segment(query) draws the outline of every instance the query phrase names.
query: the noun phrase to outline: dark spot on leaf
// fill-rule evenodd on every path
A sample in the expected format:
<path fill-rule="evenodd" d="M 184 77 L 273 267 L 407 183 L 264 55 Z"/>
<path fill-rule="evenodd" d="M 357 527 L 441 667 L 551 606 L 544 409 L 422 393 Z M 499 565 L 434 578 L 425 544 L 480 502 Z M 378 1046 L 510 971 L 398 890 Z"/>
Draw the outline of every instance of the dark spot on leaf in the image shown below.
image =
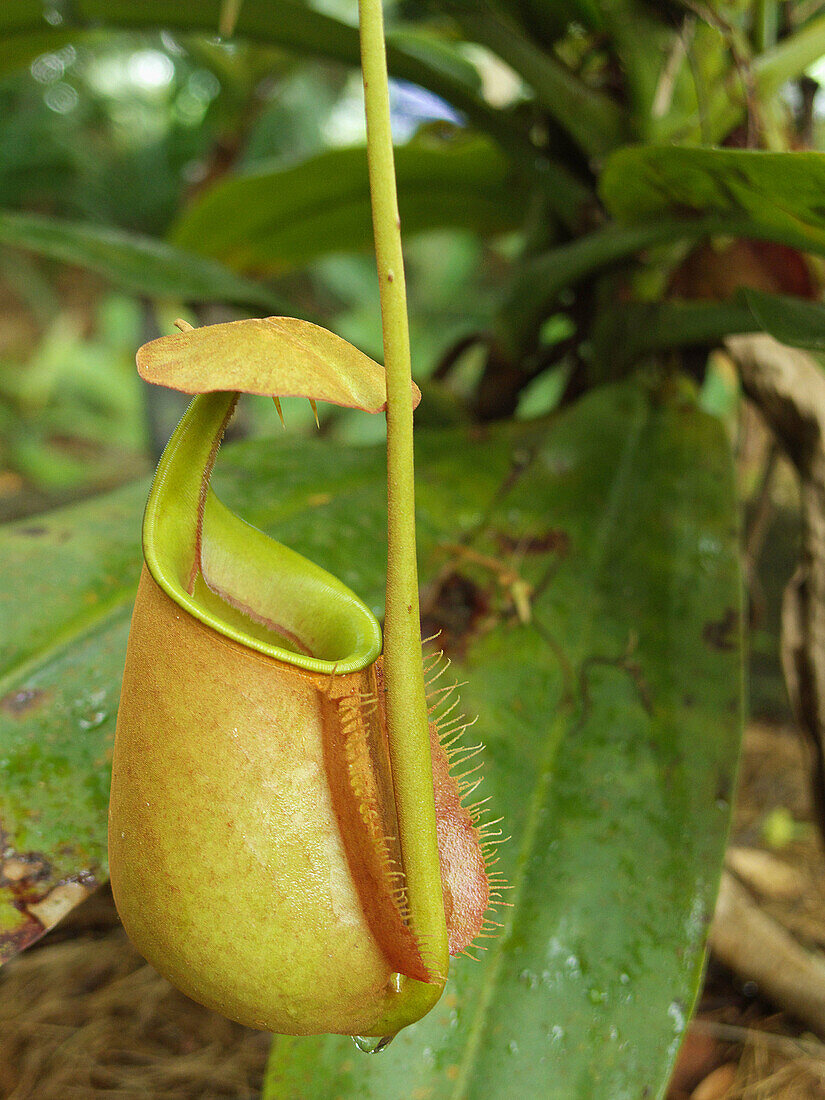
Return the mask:
<path fill-rule="evenodd" d="M 691 708 L 694 706 L 696 701 L 694 696 L 689 694 L 683 696 L 682 704 L 686 708 Z"/>
<path fill-rule="evenodd" d="M 488 595 L 470 578 L 458 572 L 451 572 L 440 579 L 425 600 L 422 618 L 422 636 L 427 637 L 437 634 L 436 644 L 446 652 L 462 650 L 468 638 L 488 613 L 490 604 Z"/>
<path fill-rule="evenodd" d="M 504 553 L 525 554 L 556 553 L 562 556 L 567 554 L 569 547 L 569 536 L 564 530 L 552 528 L 534 535 L 517 536 L 504 532 L 496 533 L 496 541 Z"/>
<path fill-rule="evenodd" d="M 28 537 L 37 537 L 42 536 L 48 533 L 48 528 L 41 525 L 38 526 L 34 525 L 16 529 L 18 534 Z"/>
<path fill-rule="evenodd" d="M 23 689 L 10 693 L 0 700 L 0 708 L 10 714 L 17 716 L 24 714 L 39 706 L 46 699 L 46 693 L 38 689 Z"/>
<path fill-rule="evenodd" d="M 728 607 L 720 620 L 706 623 L 703 629 L 702 636 L 706 644 L 715 649 L 725 651 L 733 650 L 736 646 L 737 642 L 739 622 L 739 612 L 734 608 Z"/>
<path fill-rule="evenodd" d="M 44 934 L 45 929 L 41 922 L 28 914 L 23 913 L 22 918 L 22 923 L 14 930 L 0 933 L 0 964 L 10 959 L 30 946 Z"/>

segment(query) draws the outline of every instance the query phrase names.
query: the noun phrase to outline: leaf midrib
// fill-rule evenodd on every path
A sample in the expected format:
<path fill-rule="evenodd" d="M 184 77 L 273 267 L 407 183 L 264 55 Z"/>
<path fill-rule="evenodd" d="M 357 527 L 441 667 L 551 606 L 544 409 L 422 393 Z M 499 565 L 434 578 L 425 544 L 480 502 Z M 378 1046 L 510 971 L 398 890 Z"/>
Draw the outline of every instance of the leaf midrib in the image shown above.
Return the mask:
<path fill-rule="evenodd" d="M 512 933 L 536 840 L 544 801 L 550 782 L 554 760 L 575 707 L 575 702 L 569 706 L 561 706 L 546 735 L 546 745 L 536 785 L 529 801 L 522 841 L 512 881 L 512 906 L 494 950 L 479 993 L 475 1015 L 469 1029 L 467 1043 L 449 1100 L 465 1100 L 487 1022 L 487 1014 L 497 988 L 506 947 Z M 604 566 L 610 531 L 616 527 L 620 514 L 619 506 L 624 496 L 638 450 L 643 429 L 650 418 L 648 406 L 644 405 L 634 413 L 601 524 L 592 544 L 596 550 L 591 560 L 591 578 L 597 577 Z M 591 585 L 587 611 L 580 636 L 581 652 L 585 652 L 595 623 L 593 593 L 595 586 Z"/>

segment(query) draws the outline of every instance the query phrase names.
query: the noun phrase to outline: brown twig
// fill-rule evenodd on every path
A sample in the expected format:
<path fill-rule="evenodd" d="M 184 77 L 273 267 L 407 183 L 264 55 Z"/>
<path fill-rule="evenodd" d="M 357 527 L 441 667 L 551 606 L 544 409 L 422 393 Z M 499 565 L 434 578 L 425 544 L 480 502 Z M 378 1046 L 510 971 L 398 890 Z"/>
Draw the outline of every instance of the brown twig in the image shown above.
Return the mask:
<path fill-rule="evenodd" d="M 763 992 L 777 1005 L 799 1019 L 820 1036 L 825 1036 L 825 959 L 806 950 L 778 923 L 762 911 L 745 888 L 729 872 L 723 871 L 710 942 L 715 955 L 727 966 L 742 978 L 755 981 Z"/>
<path fill-rule="evenodd" d="M 799 567 L 785 590 L 782 615 L 782 659 L 788 691 L 797 720 L 808 735 L 815 754 L 813 796 L 820 829 L 825 836 L 825 373 L 808 354 L 782 345 L 771 337 L 762 334 L 730 337 L 726 345 L 740 369 L 744 391 L 755 402 L 799 475 L 803 526 L 802 549 Z"/>

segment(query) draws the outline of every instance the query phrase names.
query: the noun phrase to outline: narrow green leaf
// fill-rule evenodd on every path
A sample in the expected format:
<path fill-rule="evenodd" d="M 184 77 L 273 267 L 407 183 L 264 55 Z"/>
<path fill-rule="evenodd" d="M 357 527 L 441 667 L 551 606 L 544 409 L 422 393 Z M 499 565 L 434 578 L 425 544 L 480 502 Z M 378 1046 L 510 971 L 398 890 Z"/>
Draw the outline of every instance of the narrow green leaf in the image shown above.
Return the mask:
<path fill-rule="evenodd" d="M 487 746 L 484 791 L 512 839 L 499 850 L 513 905 L 498 914 L 505 926 L 479 963 L 459 959 L 441 1005 L 376 1059 L 360 1056 L 346 1039 L 277 1040 L 267 1096 L 407 1098 L 421 1090 L 434 1099 L 513 1095 L 592 1100 L 661 1093 L 698 985 L 706 929 L 721 864 L 741 716 L 738 569 L 730 456 L 721 426 L 681 398 L 628 384 L 595 393 L 558 418 L 552 427 L 514 426 L 491 430 L 482 441 L 468 431 L 421 434 L 418 446 L 420 555 L 425 583 L 448 568 L 469 596 L 466 616 L 436 599 L 426 608 L 429 625 L 444 627 L 467 685 L 462 700 Z M 0 941 L 8 954 L 39 933 L 27 904 L 63 880 L 105 873 L 107 750 L 111 740 L 130 601 L 139 561 L 137 532 L 144 489 L 139 487 L 1 531 L 0 695 L 0 814 L 6 850 L 47 862 L 34 880 L 0 892 Z M 380 614 L 383 595 L 385 486 L 382 449 L 344 449 L 316 442 L 229 446 L 216 469 L 216 491 L 231 508 L 336 574 Z M 507 587 L 459 546 L 519 570 L 525 586 Z M 529 621 L 524 621 L 524 594 L 534 592 Z"/>
<path fill-rule="evenodd" d="M 776 44 L 780 27 L 780 6 L 778 0 L 756 0 L 755 7 L 753 32 L 754 48 L 760 54 Z"/>
<path fill-rule="evenodd" d="M 609 224 L 586 235 L 528 259 L 516 269 L 506 293 L 499 321 L 503 343 L 510 346 L 517 355 L 523 350 L 523 344 L 531 338 L 564 288 L 573 286 L 588 275 L 631 257 L 644 249 L 686 238 L 700 237 L 719 230 L 718 219 L 659 218 L 631 226 Z"/>
<path fill-rule="evenodd" d="M 543 50 L 529 39 L 513 21 L 483 5 L 466 5 L 461 10 L 459 18 L 468 38 L 489 48 L 518 73 L 535 95 L 538 102 L 589 156 L 602 156 L 618 146 L 627 135 L 627 116 L 617 101 L 589 86 L 567 68 L 553 53 Z"/>
<path fill-rule="evenodd" d="M 753 60 L 754 74 L 759 92 L 766 99 L 777 92 L 784 83 L 801 76 L 808 67 L 818 61 L 825 52 L 825 15 L 819 14 Z"/>
<path fill-rule="evenodd" d="M 326 253 L 364 249 L 372 245 L 366 152 L 361 146 L 327 151 L 288 168 L 280 166 L 225 178 L 205 193 L 183 215 L 171 233 L 176 245 L 219 259 L 237 269 L 270 272 L 300 264 Z M 406 234 L 447 226 L 468 228 L 490 235 L 517 227 L 525 215 L 526 189 L 512 170 L 508 160 L 489 140 L 459 135 L 449 141 L 425 137 L 395 150 L 402 225 Z"/>
<path fill-rule="evenodd" d="M 621 149 L 607 161 L 599 189 L 604 202 L 613 215 L 624 222 L 650 221 L 672 213 L 684 216 L 716 216 L 729 222 L 728 234 L 764 236 L 808 251 L 825 252 L 825 154 L 812 152 L 771 152 L 666 146 L 639 146 Z"/>
<path fill-rule="evenodd" d="M 154 298 L 198 301 L 219 300 L 260 307 L 280 313 L 288 312 L 284 302 L 262 285 L 239 276 L 218 263 L 166 243 L 111 228 L 71 222 L 35 215 L 0 211 L 0 244 L 20 248 L 67 263 L 93 270 L 129 292 Z"/>
<path fill-rule="evenodd" d="M 820 303 L 787 296 L 774 295 L 746 288 L 744 295 L 758 325 L 782 343 L 817 351 L 825 351 L 825 307 Z"/>
<path fill-rule="evenodd" d="M 461 86 L 474 95 L 480 95 L 482 90 L 482 82 L 479 70 L 456 47 L 452 41 L 423 26 L 411 25 L 390 29 L 388 36 L 391 55 L 399 51 L 436 71 L 440 71 L 456 85 Z"/>
<path fill-rule="evenodd" d="M 547 44 L 554 42 L 565 35 L 571 23 L 576 22 L 592 30 L 602 31 L 604 26 L 600 0 L 499 0 L 497 7 L 505 10 L 538 41 Z M 444 7 L 459 14 L 468 8 L 467 0 L 441 0 Z"/>
<path fill-rule="evenodd" d="M 599 378 L 614 378 L 626 372 L 638 359 L 647 354 L 683 347 L 718 343 L 727 335 L 757 331 L 761 327 L 745 300 L 738 297 L 730 301 L 691 301 L 629 302 L 613 309 L 601 310 L 592 334 L 593 354 Z"/>

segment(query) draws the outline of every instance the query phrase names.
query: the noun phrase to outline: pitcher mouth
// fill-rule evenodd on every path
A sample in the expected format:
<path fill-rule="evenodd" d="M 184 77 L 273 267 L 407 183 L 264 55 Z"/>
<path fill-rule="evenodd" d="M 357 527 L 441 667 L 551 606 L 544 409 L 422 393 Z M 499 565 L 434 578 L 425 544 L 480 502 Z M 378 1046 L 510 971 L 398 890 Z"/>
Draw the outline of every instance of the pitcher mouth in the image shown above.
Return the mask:
<path fill-rule="evenodd" d="M 354 672 L 370 666 L 381 652 L 382 640 L 380 625 L 368 607 L 334 575 L 240 519 L 222 504 L 209 485 L 216 454 L 238 394 L 220 392 L 196 396 L 166 447 L 157 470 L 144 515 L 143 541 L 146 564 L 155 581 L 179 606 L 216 631 L 254 650 L 306 670 L 325 674 Z"/>

